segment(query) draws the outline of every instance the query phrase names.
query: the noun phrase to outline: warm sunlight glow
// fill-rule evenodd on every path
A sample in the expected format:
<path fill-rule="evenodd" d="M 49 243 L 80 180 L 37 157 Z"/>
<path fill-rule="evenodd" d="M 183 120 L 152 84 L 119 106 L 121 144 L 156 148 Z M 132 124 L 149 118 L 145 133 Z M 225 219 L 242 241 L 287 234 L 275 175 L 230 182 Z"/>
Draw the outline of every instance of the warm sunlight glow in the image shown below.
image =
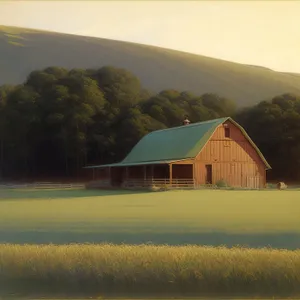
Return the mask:
<path fill-rule="evenodd" d="M 175 1 L 73 1 L 54 1 L 50 2 L 28 1 L 5 1 L 0 3 L 0 24 L 49 30 L 54 31 L 122 40 L 153 45 L 185 51 L 242 63 L 260 65 L 280 71 L 300 72 L 300 62 L 299 58 L 300 48 L 300 1 L 294 1 L 254 1 L 227 1 Z"/>

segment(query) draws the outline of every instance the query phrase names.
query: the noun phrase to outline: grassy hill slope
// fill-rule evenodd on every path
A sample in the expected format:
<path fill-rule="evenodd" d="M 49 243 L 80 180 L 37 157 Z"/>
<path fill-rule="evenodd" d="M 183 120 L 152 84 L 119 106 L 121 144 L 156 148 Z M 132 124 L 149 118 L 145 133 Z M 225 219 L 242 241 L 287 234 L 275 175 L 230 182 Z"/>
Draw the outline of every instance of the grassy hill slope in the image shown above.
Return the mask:
<path fill-rule="evenodd" d="M 241 105 L 250 105 L 279 94 L 288 92 L 293 93 L 300 93 L 300 78 L 298 74 L 276 72 L 266 68 L 239 64 L 192 54 L 150 46 L 98 38 L 72 35 L 12 27 L 0 26 L 0 84 L 10 84 L 21 83 L 32 70 L 44 68 L 50 66 L 59 66 L 69 68 L 99 68 L 106 65 L 125 68 L 137 75 L 145 87 L 154 92 L 170 88 L 189 91 L 198 94 L 209 92 L 217 93 L 235 100 Z"/>

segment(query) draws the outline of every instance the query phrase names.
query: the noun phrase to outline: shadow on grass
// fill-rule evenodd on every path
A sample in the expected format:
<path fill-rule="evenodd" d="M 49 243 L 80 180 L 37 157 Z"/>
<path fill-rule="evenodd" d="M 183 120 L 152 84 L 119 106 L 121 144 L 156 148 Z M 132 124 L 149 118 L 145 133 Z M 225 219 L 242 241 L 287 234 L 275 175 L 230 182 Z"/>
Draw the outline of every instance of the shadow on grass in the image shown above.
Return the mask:
<path fill-rule="evenodd" d="M 68 231 L 60 232 L 55 232 L 45 231 L 41 232 L 27 231 L 0 231 L 0 243 L 29 244 L 51 244 L 89 243 L 140 244 L 144 244 L 148 243 L 157 244 L 182 245 L 190 244 L 193 245 L 226 246 L 230 247 L 239 245 L 253 248 L 270 247 L 280 249 L 285 249 L 294 250 L 300 248 L 300 233 L 292 233 L 294 232 L 267 234 L 268 233 L 254 234 L 232 234 L 220 232 L 202 233 L 179 233 L 169 232 L 157 233 L 141 232 L 137 233 L 121 232 L 72 232 Z"/>
<path fill-rule="evenodd" d="M 95 189 L 91 190 L 81 189 L 50 189 L 46 190 L 22 189 L 2 189 L 0 192 L 0 201 L 7 200 L 20 200 L 24 199 L 29 200 L 45 199 L 47 200 L 51 199 L 74 198 L 89 197 L 112 196 L 129 195 L 134 194 L 149 193 L 149 191 L 137 190 L 133 191 L 129 190 L 107 190 Z"/>
<path fill-rule="evenodd" d="M 41 284 L 17 282 L 8 282 L 0 283 L 0 296 L 4 300 L 28 300 L 37 299 L 66 300 L 109 299 L 114 300 L 118 299 L 123 300 L 169 300 L 173 299 L 184 300 L 239 300 L 262 299 L 266 300 L 277 299 L 299 299 L 299 288 L 296 286 L 289 289 L 280 290 L 276 285 L 274 289 L 261 288 L 262 291 L 258 291 L 250 287 L 246 288 L 246 291 L 239 291 L 243 289 L 236 285 L 232 288 L 223 288 L 223 291 L 216 290 L 208 292 L 209 288 L 202 291 L 192 286 L 192 284 L 185 284 L 185 286 L 178 284 L 170 288 L 170 283 L 162 284 L 156 283 L 155 286 L 149 284 L 145 285 L 131 284 L 131 286 L 122 284 L 121 289 L 115 284 L 110 282 L 112 280 L 105 280 L 103 284 L 98 284 L 87 282 L 72 285 L 61 282 L 57 284 Z"/>
<path fill-rule="evenodd" d="M 0 201 L 16 201 L 24 199 L 29 200 L 35 200 L 40 199 L 40 200 L 63 199 L 81 198 L 88 197 L 114 196 L 116 196 L 139 194 L 151 193 L 151 191 L 143 190 L 131 190 L 113 189 L 109 190 L 93 189 L 75 188 L 73 189 L 0 189 Z M 290 189 L 287 191 L 296 191 L 299 189 Z M 272 190 L 264 190 L 261 192 L 273 191 Z M 231 192 L 228 189 L 227 192 Z"/>

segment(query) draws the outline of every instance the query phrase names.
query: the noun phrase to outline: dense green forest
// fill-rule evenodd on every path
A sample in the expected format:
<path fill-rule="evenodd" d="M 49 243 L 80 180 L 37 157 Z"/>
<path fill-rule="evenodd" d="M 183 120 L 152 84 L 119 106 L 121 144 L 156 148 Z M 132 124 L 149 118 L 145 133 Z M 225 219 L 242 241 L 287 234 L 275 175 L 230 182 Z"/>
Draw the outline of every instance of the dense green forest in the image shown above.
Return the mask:
<path fill-rule="evenodd" d="M 237 120 L 247 131 L 260 148 L 273 168 L 269 174 L 271 178 L 290 180 L 300 179 L 300 97 L 290 94 L 281 95 L 252 107 L 238 111 L 234 102 L 219 95 L 207 93 L 200 96 L 194 95 L 186 91 L 164 90 L 157 94 L 150 94 L 141 84 L 138 78 L 126 70 L 107 66 L 99 69 L 75 69 L 69 70 L 57 67 L 52 67 L 30 73 L 23 85 L 0 85 L 0 165 L 1 177 L 5 179 L 38 178 L 45 176 L 73 177 L 74 178 L 82 176 L 82 167 L 88 164 L 103 164 L 117 161 L 123 158 L 142 136 L 154 130 L 181 125 L 184 116 L 188 115 L 192 123 L 226 116 L 230 116 Z"/>

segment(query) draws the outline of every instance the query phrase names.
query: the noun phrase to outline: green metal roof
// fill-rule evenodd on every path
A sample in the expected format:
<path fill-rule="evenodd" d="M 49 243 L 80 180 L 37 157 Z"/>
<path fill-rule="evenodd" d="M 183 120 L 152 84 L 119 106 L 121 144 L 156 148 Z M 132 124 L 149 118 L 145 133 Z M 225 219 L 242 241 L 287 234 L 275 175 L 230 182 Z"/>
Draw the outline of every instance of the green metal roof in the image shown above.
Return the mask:
<path fill-rule="evenodd" d="M 219 119 L 198 123 L 193 123 L 186 126 L 175 127 L 161 130 L 154 131 L 148 134 L 141 139 L 123 161 L 124 162 L 129 163 L 145 161 L 162 160 L 172 160 L 192 158 L 197 155 L 213 133 L 216 128 L 225 121 L 228 119 Z"/>
<path fill-rule="evenodd" d="M 163 163 L 169 163 L 173 161 L 195 158 L 205 145 L 213 134 L 217 127 L 228 120 L 230 121 L 238 127 L 253 146 L 265 164 L 267 169 L 271 168 L 270 166 L 260 151 L 241 126 L 230 118 L 226 117 L 197 123 L 193 123 L 189 125 L 170 128 L 151 132 L 142 138 L 134 147 L 124 160 L 119 163 L 108 165 L 103 165 L 97 167 L 110 166 L 120 166 L 139 165 Z"/>

